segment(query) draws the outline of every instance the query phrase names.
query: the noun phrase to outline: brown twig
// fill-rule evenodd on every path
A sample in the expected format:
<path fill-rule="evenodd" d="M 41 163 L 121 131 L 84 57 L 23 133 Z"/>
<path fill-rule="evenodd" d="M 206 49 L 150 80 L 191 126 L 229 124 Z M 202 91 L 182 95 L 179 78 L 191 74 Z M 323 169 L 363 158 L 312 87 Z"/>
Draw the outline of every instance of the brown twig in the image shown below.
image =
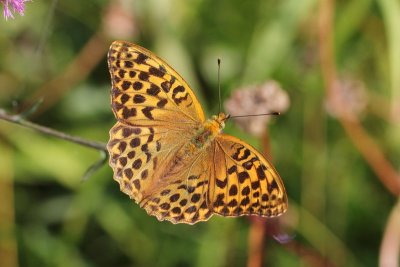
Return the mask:
<path fill-rule="evenodd" d="M 400 177 L 396 171 L 386 159 L 383 153 L 380 149 L 376 142 L 370 137 L 362 126 L 359 121 L 354 121 L 342 120 L 341 123 L 344 128 L 346 132 L 349 136 L 353 143 L 363 156 L 366 161 L 367 161 L 378 177 L 384 185 L 393 195 L 398 196 L 400 195 Z"/>
<path fill-rule="evenodd" d="M 333 94 L 333 89 L 335 82 L 337 78 L 336 70 L 334 58 L 333 37 L 333 24 L 332 26 L 334 7 L 334 0 L 322 0 L 320 5 L 319 18 L 319 45 L 320 59 L 321 63 L 322 73 L 324 80 L 328 98 Z"/>
<path fill-rule="evenodd" d="M 251 223 L 250 230 L 249 229 L 248 248 L 249 254 L 248 258 L 247 267 L 259 267 L 263 266 L 264 253 L 265 249 L 265 239 L 267 231 L 266 226 L 266 218 L 258 217 L 251 217 L 250 219 Z M 265 132 L 261 135 L 262 145 L 262 150 L 264 155 L 271 161 L 270 152 L 269 154 L 270 148 L 270 144 L 268 132 L 264 131 Z"/>
<path fill-rule="evenodd" d="M 12 115 L 1 109 L 0 110 L 0 120 L 4 120 L 13 123 L 29 128 L 33 129 L 42 133 L 52 136 L 65 140 L 78 144 L 95 149 L 106 152 L 106 144 L 99 142 L 87 140 L 82 138 L 70 135 L 50 128 L 33 123 L 23 119 L 20 115 Z"/>
<path fill-rule="evenodd" d="M 307 266 L 324 267 L 333 267 L 335 266 L 329 259 L 322 256 L 316 251 L 315 251 L 311 248 L 309 248 L 294 240 L 292 240 L 292 241 L 284 246 L 287 250 L 293 253 L 299 257 Z"/>
<path fill-rule="evenodd" d="M 263 266 L 263 257 L 265 248 L 266 224 L 265 218 L 259 217 L 250 217 L 251 223 L 249 232 L 248 247 L 249 254 L 248 258 L 247 267 L 259 267 Z"/>
<path fill-rule="evenodd" d="M 28 101 L 22 105 L 23 108 L 30 106 L 39 99 L 44 96 L 46 97 L 43 103 L 35 114 L 38 114 L 46 110 L 64 96 L 68 90 L 81 81 L 94 69 L 103 58 L 107 51 L 109 45 L 107 39 L 102 32 L 97 32 L 92 36 L 71 63 L 66 67 L 65 71 L 48 82 L 46 83 L 32 95 Z"/>
<path fill-rule="evenodd" d="M 16 237 L 15 210 L 15 198 L 14 185 L 15 181 L 13 175 L 14 175 L 12 167 L 13 165 L 12 159 L 13 157 L 12 152 L 6 144 L 0 143 L 1 153 L 1 159 L 0 178 L 0 202 L 2 203 L 0 206 L 0 231 L 1 235 L 0 242 L 0 255 L 2 266 L 18 266 L 18 251 Z"/>
<path fill-rule="evenodd" d="M 388 190 L 388 191 L 397 196 L 400 196 L 400 176 L 386 158 L 378 145 L 362 126 L 357 117 L 352 117 L 352 119 L 347 119 L 344 112 L 342 116 L 336 117 L 343 127 L 353 143 L 358 150 L 371 167 L 379 179 Z M 335 88 L 338 84 L 337 73 L 334 59 L 333 38 L 333 26 L 334 0 L 325 0 L 321 2 L 319 16 L 319 38 L 320 56 L 322 72 L 328 99 L 334 99 L 333 96 Z M 338 101 L 332 101 L 331 103 L 337 106 L 337 109 L 343 110 L 345 103 Z"/>

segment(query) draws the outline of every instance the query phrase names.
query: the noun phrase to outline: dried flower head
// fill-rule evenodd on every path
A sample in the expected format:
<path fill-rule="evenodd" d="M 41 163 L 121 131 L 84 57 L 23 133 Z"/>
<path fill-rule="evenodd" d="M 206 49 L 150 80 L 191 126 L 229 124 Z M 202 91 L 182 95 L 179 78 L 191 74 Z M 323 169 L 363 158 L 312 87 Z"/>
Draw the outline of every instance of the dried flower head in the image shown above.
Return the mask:
<path fill-rule="evenodd" d="M 241 88 L 235 91 L 225 103 L 225 110 L 233 116 L 238 115 L 250 115 L 263 114 L 273 112 L 277 112 L 284 113 L 289 107 L 290 103 L 288 95 L 280 86 L 276 81 L 268 81 L 258 86 L 252 86 Z M 270 116 L 259 116 L 255 117 L 234 118 L 235 122 L 244 130 L 260 137 L 266 130 L 266 123 L 270 120 Z"/>
<path fill-rule="evenodd" d="M 129 1 L 119 0 L 113 0 L 108 7 L 103 17 L 103 30 L 110 38 L 115 39 L 129 39 L 136 35 L 137 31 L 134 13 L 132 10 L 132 6 Z"/>
<path fill-rule="evenodd" d="M 6 20 L 9 18 L 14 18 L 13 13 L 19 13 L 21 16 L 24 15 L 25 3 L 26 2 L 31 0 L 0 0 L 0 3 L 3 4 L 3 14 Z"/>
<path fill-rule="evenodd" d="M 366 90 L 364 85 L 361 81 L 353 79 L 348 78 L 344 78 L 336 82 L 333 88 L 326 104 L 326 108 L 328 113 L 332 116 L 338 118 L 338 117 L 347 119 L 348 120 L 354 120 L 362 114 L 366 108 L 368 101 Z"/>

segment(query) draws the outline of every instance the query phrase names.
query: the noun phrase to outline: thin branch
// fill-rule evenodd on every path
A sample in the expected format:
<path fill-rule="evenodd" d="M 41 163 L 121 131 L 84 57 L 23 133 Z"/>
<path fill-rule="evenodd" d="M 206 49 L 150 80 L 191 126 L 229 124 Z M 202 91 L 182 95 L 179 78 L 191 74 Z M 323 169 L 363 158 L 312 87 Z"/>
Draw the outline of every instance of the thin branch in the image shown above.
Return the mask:
<path fill-rule="evenodd" d="M 9 122 L 33 129 L 39 132 L 65 140 L 81 145 L 91 148 L 106 152 L 106 144 L 99 142 L 87 140 L 82 138 L 70 135 L 50 128 L 33 123 L 26 120 L 20 115 L 13 115 L 9 114 L 4 110 L 0 108 L 0 120 L 4 120 Z"/>

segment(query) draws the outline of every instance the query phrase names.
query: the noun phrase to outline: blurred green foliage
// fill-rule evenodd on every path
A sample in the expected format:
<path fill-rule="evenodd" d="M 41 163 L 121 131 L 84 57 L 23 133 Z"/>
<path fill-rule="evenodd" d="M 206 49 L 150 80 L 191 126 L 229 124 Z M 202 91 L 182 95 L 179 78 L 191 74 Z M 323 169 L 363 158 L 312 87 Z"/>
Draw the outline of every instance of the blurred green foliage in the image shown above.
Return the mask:
<path fill-rule="evenodd" d="M 290 96 L 291 106 L 288 112 L 274 121 L 270 128 L 273 160 L 285 183 L 290 200 L 289 212 L 284 219 L 292 228 L 287 230 L 297 243 L 338 266 L 377 266 L 379 247 L 388 214 L 395 201 L 356 149 L 339 123 L 326 113 L 325 92 L 319 59 L 318 36 L 318 1 L 228 0 L 157 1 L 153 0 L 117 1 L 94 0 L 78 1 L 45 1 L 26 2 L 25 16 L 0 22 L 0 107 L 19 112 L 46 83 L 63 74 L 87 43 L 100 31 L 106 41 L 99 46 L 104 52 L 100 62 L 82 79 L 70 84 L 68 79 L 59 81 L 60 88 L 66 84 L 68 90 L 30 120 L 68 133 L 103 142 L 108 141 L 108 131 L 115 122 L 109 104 L 110 81 L 106 61 L 106 49 L 113 39 L 118 39 L 113 30 L 103 30 L 108 23 L 118 28 L 107 15 L 111 6 L 122 3 L 123 14 L 117 12 L 114 18 L 128 14 L 132 30 L 127 37 L 119 37 L 139 44 L 158 54 L 186 78 L 199 96 L 208 115 L 218 111 L 217 58 L 222 57 L 221 84 L 223 99 L 240 86 L 255 84 L 271 79 L 278 81 Z M 83 174 L 99 157 L 98 152 L 0 121 L 0 181 L 2 209 L 0 244 L 3 260 L 17 257 L 21 266 L 245 266 L 247 259 L 249 219 L 245 218 L 227 219 L 215 216 L 207 222 L 189 226 L 156 221 L 119 191 L 119 185 L 112 180 L 111 168 L 105 166 L 84 183 L 81 179 Z M 388 0 L 337 1 L 334 22 L 336 62 L 339 74 L 363 82 L 369 98 L 368 106 L 362 116 L 362 122 L 394 165 L 399 166 L 400 126 L 392 122 L 385 111 L 400 99 L 400 31 L 400 3 Z M 265 266 L 308 266 L 307 261 L 286 247 L 269 238 L 265 251 Z M 226 131 L 258 146 L 261 142 L 230 124 Z M 57 87 L 46 93 L 56 93 Z"/>

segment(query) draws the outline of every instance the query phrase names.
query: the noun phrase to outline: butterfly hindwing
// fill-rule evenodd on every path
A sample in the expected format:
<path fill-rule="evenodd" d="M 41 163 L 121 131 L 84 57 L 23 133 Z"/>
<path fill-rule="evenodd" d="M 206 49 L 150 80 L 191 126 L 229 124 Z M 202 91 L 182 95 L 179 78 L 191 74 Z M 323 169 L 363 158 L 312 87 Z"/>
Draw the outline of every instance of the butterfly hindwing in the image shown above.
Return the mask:
<path fill-rule="evenodd" d="M 174 223 L 182 223 L 193 224 L 199 221 L 204 221 L 209 219 L 213 213 L 209 208 L 207 199 L 209 178 L 211 174 L 211 168 L 209 156 L 210 154 L 206 151 L 202 151 L 193 155 L 177 172 L 173 172 L 165 177 L 158 177 L 158 178 L 172 181 L 152 193 L 141 204 L 150 215 L 156 216 L 159 220 L 168 220 Z"/>
<path fill-rule="evenodd" d="M 258 215 L 260 216 L 271 217 L 277 216 L 285 212 L 287 208 L 287 199 L 285 189 L 281 179 L 271 163 L 255 149 L 248 144 L 235 137 L 229 135 L 221 134 L 215 138 L 214 161 L 214 176 L 210 179 L 209 200 L 212 210 L 216 213 L 225 216 Z"/>
<path fill-rule="evenodd" d="M 114 171 L 114 178 L 120 185 L 121 190 L 137 202 L 140 202 L 146 194 L 152 188 L 157 188 L 161 185 L 157 184 L 156 174 L 167 161 L 172 159 L 176 152 L 187 142 L 191 132 L 183 134 L 175 129 L 171 129 L 158 126 L 154 127 L 146 126 L 132 126 L 117 122 L 110 131 L 110 139 L 107 146 L 110 156 L 109 162 Z M 180 141 L 176 142 L 178 135 Z"/>

